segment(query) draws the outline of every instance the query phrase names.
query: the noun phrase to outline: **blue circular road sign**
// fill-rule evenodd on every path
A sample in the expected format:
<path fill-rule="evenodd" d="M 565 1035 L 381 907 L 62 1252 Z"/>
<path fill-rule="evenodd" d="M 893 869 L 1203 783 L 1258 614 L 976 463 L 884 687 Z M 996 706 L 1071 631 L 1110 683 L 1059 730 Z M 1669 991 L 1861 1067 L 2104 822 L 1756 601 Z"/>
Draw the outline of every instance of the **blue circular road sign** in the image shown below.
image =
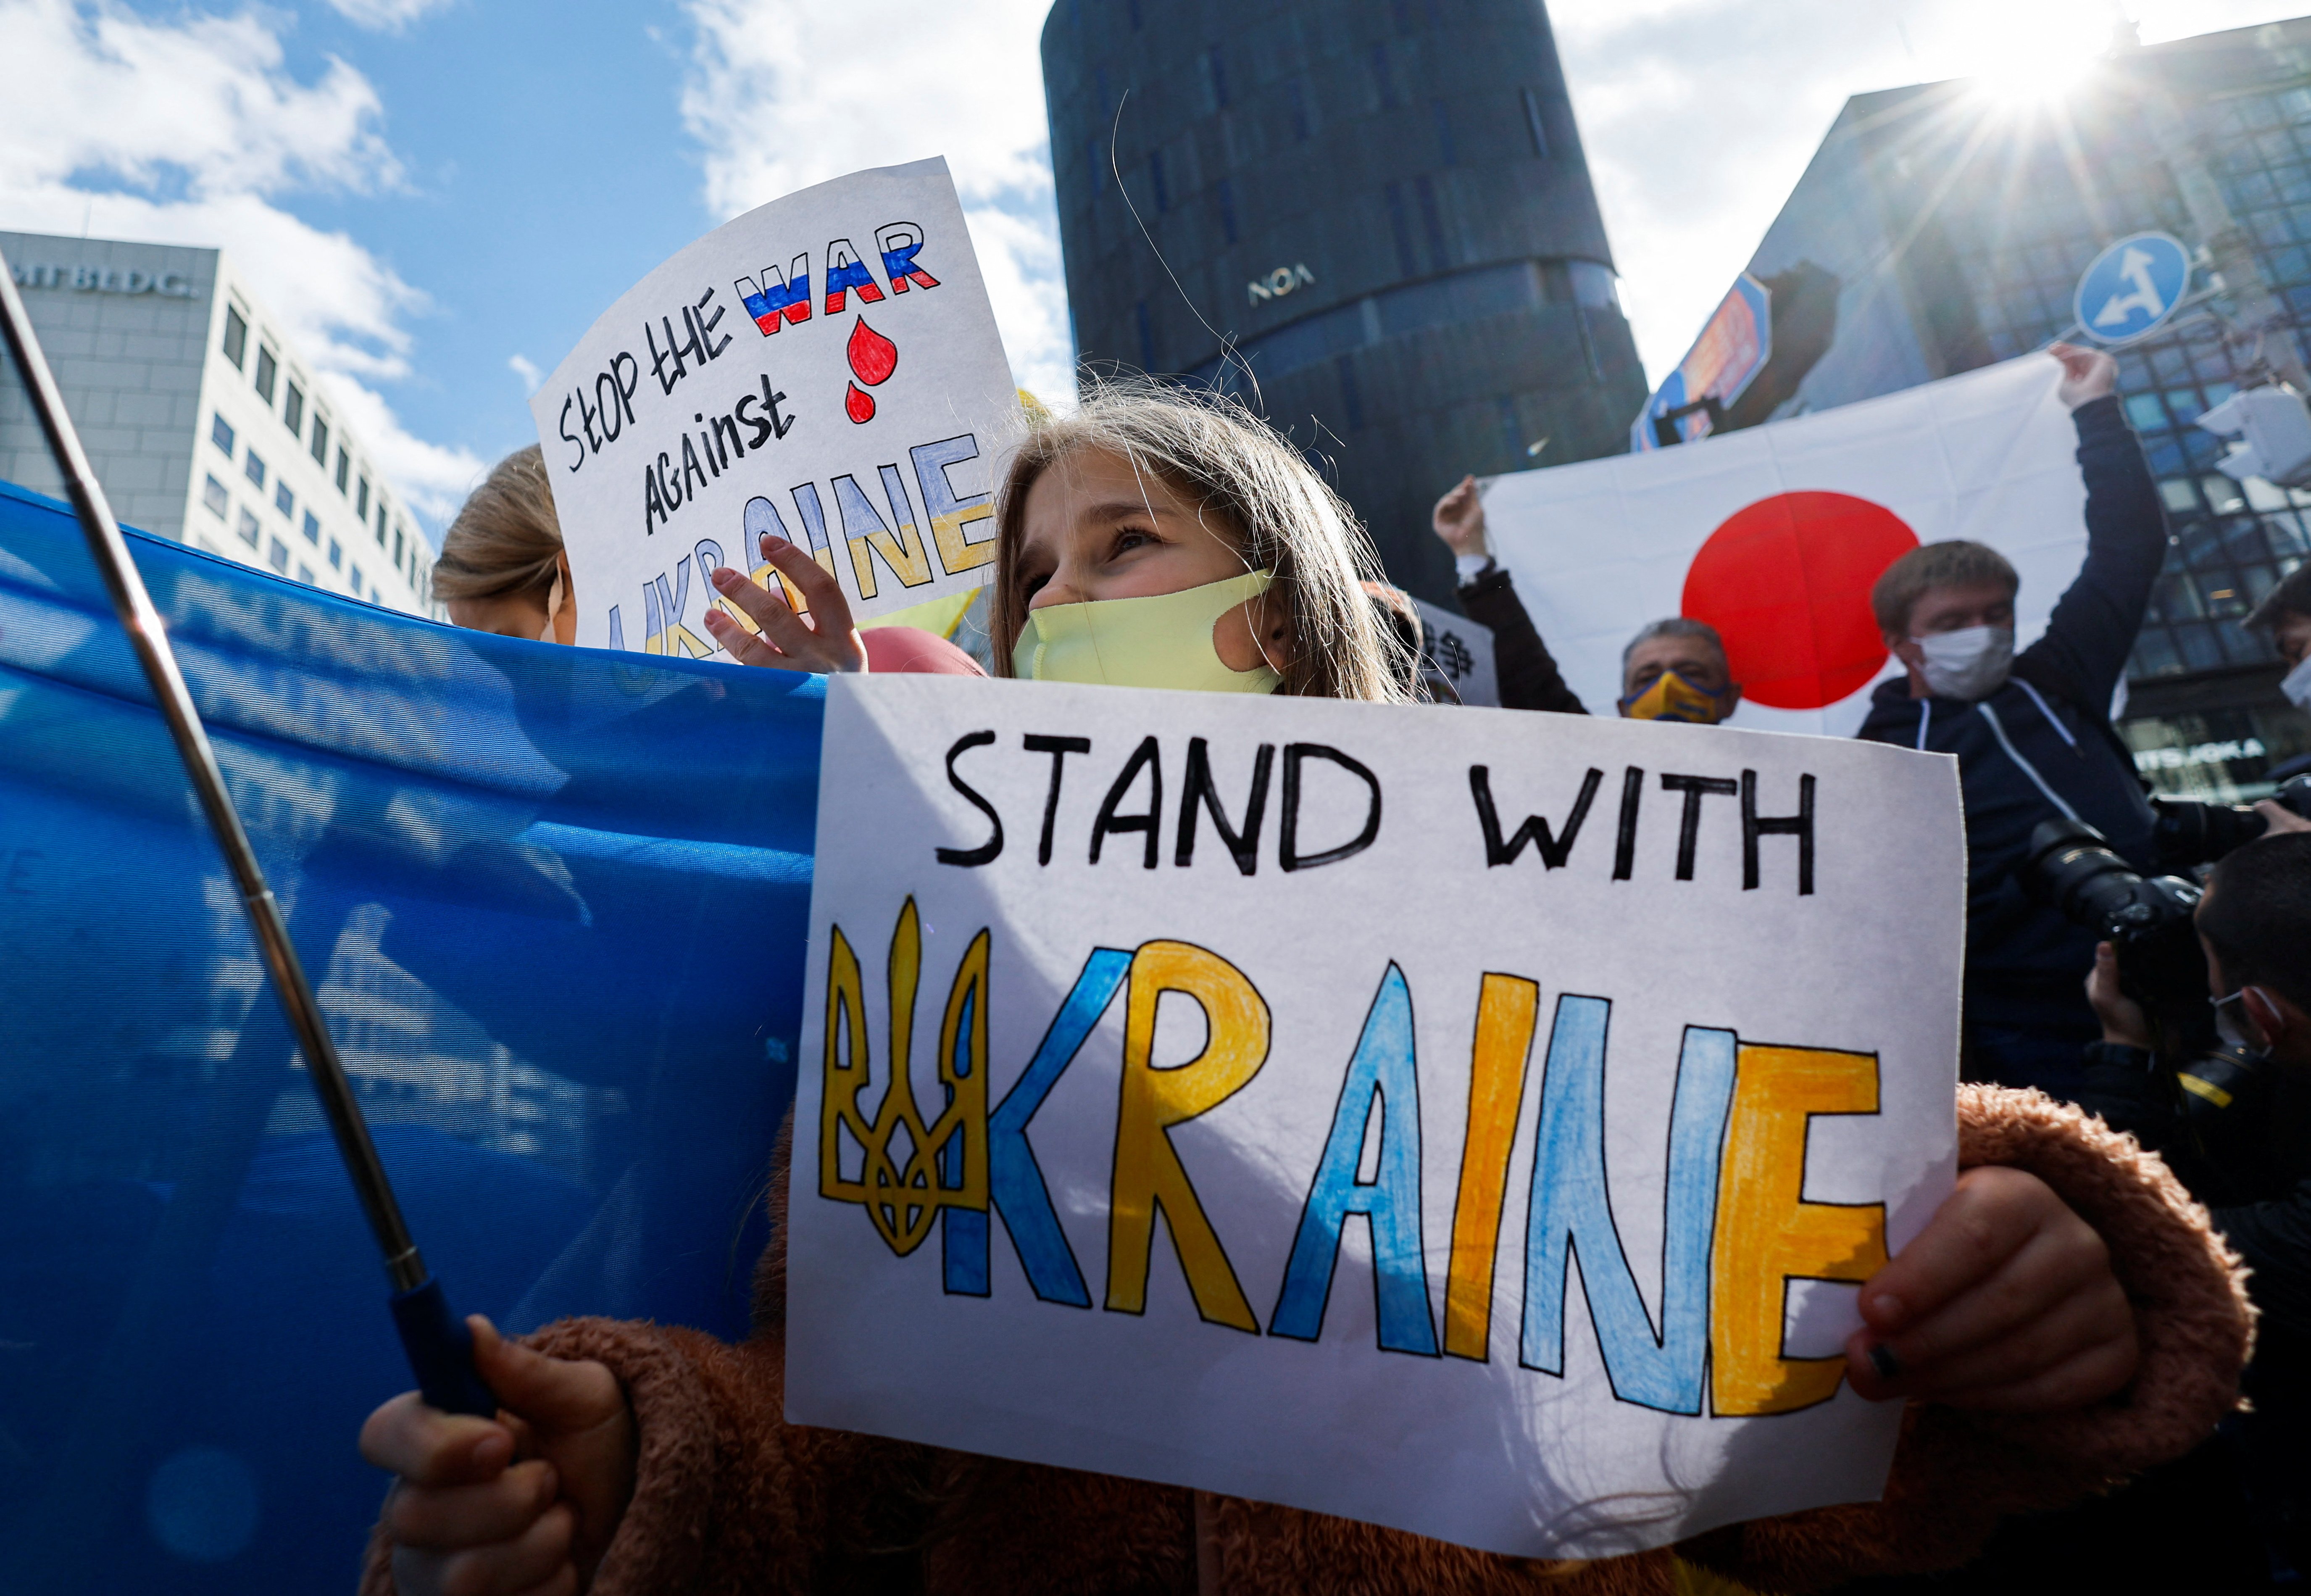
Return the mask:
<path fill-rule="evenodd" d="M 2103 344 L 2123 344 L 2143 337 L 2166 323 L 2184 296 L 2190 273 L 2190 254 L 2180 241 L 2166 232 L 2150 231 L 2120 240 L 2103 250 L 2080 278 L 2074 296 L 2074 315 L 2080 328 L 2089 336 Z"/>

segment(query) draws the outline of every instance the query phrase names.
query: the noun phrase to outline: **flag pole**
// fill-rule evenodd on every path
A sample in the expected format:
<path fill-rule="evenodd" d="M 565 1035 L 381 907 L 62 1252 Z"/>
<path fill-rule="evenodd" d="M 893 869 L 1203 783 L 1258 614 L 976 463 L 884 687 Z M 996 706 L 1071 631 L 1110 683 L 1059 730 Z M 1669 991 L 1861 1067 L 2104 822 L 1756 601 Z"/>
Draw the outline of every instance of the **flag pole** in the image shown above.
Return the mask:
<path fill-rule="evenodd" d="M 430 1276 L 403 1216 L 282 914 L 226 787 L 216 757 L 157 614 L 60 397 L 4 255 L 0 257 L 0 334 L 21 374 L 91 552 L 239 891 L 251 929 L 266 961 L 275 996 L 299 1042 L 309 1074 L 394 1286 L 390 1308 L 426 1402 L 442 1411 L 493 1416 L 497 1404 L 473 1368 L 470 1333 L 449 1311 L 440 1283 Z"/>

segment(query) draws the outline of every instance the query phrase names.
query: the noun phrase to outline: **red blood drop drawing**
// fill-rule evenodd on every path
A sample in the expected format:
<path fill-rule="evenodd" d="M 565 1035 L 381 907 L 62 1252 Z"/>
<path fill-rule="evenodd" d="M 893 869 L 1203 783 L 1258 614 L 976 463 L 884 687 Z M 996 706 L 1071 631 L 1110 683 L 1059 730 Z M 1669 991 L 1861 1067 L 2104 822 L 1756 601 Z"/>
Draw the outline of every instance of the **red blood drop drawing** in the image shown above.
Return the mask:
<path fill-rule="evenodd" d="M 847 354 L 850 368 L 860 382 L 869 387 L 876 386 L 891 376 L 897 363 L 898 351 L 892 341 L 873 330 L 862 317 L 855 324 L 847 345 Z"/>
<path fill-rule="evenodd" d="M 1739 510 L 1711 534 L 1687 567 L 1680 613 L 1714 626 L 1724 641 L 1731 674 L 1749 701 L 1780 709 L 1813 710 L 1836 703 L 1866 685 L 1883 667 L 1888 656 L 1868 603 L 1871 587 L 1889 563 L 1919 544 L 1914 532 L 1892 510 L 1865 499 L 1831 492 L 1796 492 L 1775 495 Z"/>
<path fill-rule="evenodd" d="M 854 423 L 865 423 L 873 418 L 876 411 L 875 399 L 858 387 L 855 383 L 847 384 L 845 406 L 848 415 Z"/>

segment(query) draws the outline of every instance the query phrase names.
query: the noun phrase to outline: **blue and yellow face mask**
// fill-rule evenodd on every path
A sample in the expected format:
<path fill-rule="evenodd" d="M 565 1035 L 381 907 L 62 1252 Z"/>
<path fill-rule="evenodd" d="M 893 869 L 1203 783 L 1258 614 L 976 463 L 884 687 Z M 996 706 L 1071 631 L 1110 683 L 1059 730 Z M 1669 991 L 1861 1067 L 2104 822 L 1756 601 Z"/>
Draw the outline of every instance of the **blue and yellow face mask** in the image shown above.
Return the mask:
<path fill-rule="evenodd" d="M 1734 708 L 1734 689 L 1730 687 L 1713 693 L 1692 684 L 1673 669 L 1666 670 L 1643 692 L 1618 701 L 1619 712 L 1626 718 L 1711 725 L 1721 722 Z"/>

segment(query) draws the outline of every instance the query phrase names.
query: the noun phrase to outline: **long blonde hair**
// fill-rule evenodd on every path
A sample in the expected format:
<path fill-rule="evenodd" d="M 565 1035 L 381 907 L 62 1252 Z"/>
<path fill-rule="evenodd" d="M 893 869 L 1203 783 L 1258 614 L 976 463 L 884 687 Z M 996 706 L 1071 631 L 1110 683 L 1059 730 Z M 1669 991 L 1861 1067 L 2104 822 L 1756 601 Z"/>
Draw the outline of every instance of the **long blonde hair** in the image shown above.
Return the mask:
<path fill-rule="evenodd" d="M 989 597 L 996 674 L 1011 676 L 1011 650 L 1025 624 L 1028 600 L 1017 580 L 1027 493 L 1044 470 L 1080 449 L 1103 449 L 1121 456 L 1193 502 L 1240 543 L 1248 570 L 1271 570 L 1289 621 L 1279 693 L 1385 702 L 1406 702 L 1411 661 L 1392 629 L 1382 626 L 1362 582 L 1381 573 L 1372 543 L 1353 512 L 1280 435 L 1231 398 L 1138 380 L 1101 380 L 1071 415 L 1033 414 L 999 492 L 996 578 Z"/>
<path fill-rule="evenodd" d="M 504 457 L 467 499 L 446 531 L 433 572 L 433 593 L 443 601 L 491 598 L 530 592 L 547 594 L 554 580 L 563 546 L 541 448 L 534 443 Z"/>

